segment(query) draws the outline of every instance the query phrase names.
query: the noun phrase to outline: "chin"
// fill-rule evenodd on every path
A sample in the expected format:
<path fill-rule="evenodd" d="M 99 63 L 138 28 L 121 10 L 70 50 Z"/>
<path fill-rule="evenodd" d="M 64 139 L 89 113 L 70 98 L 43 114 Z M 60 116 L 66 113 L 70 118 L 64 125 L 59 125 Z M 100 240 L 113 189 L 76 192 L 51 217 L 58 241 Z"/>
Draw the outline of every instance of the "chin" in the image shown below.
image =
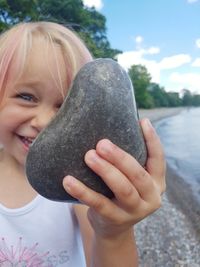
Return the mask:
<path fill-rule="evenodd" d="M 25 168 L 26 160 L 26 156 L 22 155 L 19 156 L 15 158 L 18 165 L 24 169 Z"/>

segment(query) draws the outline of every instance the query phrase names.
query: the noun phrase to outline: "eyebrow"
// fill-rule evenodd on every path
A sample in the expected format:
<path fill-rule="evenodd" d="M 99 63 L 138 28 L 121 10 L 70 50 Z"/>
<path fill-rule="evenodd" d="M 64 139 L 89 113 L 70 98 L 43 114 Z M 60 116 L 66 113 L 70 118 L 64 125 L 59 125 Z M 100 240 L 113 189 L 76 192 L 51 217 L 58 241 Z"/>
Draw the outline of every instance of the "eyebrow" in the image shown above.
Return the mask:
<path fill-rule="evenodd" d="M 16 83 L 17 86 L 24 85 L 33 87 L 34 86 L 35 87 L 36 85 L 36 87 L 41 85 L 43 84 L 39 81 L 35 80 L 27 80 L 29 81 L 17 82 Z"/>

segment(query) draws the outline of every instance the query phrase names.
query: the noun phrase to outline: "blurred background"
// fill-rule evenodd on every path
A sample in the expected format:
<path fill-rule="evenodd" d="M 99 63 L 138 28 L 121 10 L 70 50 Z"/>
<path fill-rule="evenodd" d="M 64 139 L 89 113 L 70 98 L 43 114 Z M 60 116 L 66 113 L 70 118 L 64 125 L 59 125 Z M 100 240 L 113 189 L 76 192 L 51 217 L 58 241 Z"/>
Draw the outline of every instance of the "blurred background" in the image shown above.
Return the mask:
<path fill-rule="evenodd" d="M 35 21 L 46 20 L 60 23 L 74 30 L 84 41 L 95 58 L 113 58 L 128 72 L 134 86 L 134 90 L 140 118 L 149 117 L 161 139 L 167 162 L 167 190 L 163 197 L 163 205 L 161 209 L 140 223 L 136 224 L 136 237 L 140 258 L 140 267 L 200 267 L 200 166 L 199 162 L 200 148 L 200 77 L 199 69 L 200 65 L 200 0 L 142 0 L 138 1 L 130 0 L 123 1 L 119 0 L 7 0 L 0 0 L 0 33 L 17 23 L 24 21 Z"/>

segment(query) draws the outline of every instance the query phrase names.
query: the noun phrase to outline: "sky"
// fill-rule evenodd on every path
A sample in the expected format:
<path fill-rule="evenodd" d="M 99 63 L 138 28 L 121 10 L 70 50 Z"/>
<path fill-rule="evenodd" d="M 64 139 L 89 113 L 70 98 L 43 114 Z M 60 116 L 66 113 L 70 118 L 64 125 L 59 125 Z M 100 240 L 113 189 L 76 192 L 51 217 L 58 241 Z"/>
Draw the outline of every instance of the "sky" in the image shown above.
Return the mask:
<path fill-rule="evenodd" d="M 89 7 L 94 6 L 96 10 L 106 17 L 107 38 L 110 43 L 112 48 L 121 50 L 123 53 L 117 56 L 118 63 L 127 70 L 133 65 L 140 64 L 145 65 L 152 78 L 151 81 L 157 83 L 167 91 L 181 92 L 182 88 L 189 89 L 191 92 L 200 94 L 200 0 L 107 0 L 83 0 L 85 6 Z"/>

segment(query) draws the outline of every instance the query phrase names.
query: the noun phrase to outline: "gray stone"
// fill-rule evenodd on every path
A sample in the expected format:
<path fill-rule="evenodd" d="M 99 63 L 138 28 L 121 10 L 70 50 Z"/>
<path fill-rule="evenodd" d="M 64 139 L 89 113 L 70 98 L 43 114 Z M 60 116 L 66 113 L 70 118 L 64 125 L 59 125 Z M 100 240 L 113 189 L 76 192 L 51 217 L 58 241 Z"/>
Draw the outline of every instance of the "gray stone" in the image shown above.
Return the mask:
<path fill-rule="evenodd" d="M 113 194 L 100 177 L 90 170 L 84 162 L 84 156 L 87 151 L 95 147 L 97 143 L 100 139 L 107 138 L 132 155 L 144 166 L 147 155 L 146 148 L 142 133 L 138 121 L 138 115 L 134 95 L 133 87 L 127 73 L 122 69 L 118 63 L 110 59 L 97 59 L 83 66 L 76 76 L 70 91 L 63 104 L 56 116 L 50 123 L 38 136 L 30 148 L 27 158 L 26 167 L 26 171 L 29 182 L 38 193 L 49 199 L 59 201 L 78 201 L 73 198 L 63 189 L 62 183 L 63 177 L 69 174 L 74 176 L 94 190 L 105 195 L 112 199 Z"/>

